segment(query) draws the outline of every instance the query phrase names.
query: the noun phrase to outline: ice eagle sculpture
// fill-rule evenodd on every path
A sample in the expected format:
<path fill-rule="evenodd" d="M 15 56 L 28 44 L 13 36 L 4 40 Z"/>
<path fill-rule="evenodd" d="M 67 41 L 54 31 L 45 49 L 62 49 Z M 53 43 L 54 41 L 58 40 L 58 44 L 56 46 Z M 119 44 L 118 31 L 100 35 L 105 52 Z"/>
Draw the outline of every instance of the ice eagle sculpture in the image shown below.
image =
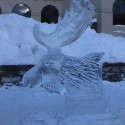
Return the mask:
<path fill-rule="evenodd" d="M 49 34 L 44 33 L 40 28 L 42 28 L 38 25 L 35 25 L 33 31 L 34 36 L 37 41 L 48 49 L 48 53 L 42 57 L 42 59 L 32 68 L 27 72 L 24 75 L 22 80 L 23 86 L 34 87 L 42 87 L 49 91 L 49 92 L 60 93 L 66 92 L 71 93 L 86 93 L 95 91 L 96 92 L 101 92 L 101 71 L 100 60 L 104 54 L 105 53 L 92 53 L 82 58 L 76 58 L 68 56 L 65 55 L 61 53 L 61 49 L 62 47 L 71 43 L 77 40 L 90 24 L 93 17 L 95 15 L 94 10 L 94 6 L 87 0 L 73 0 L 70 7 L 69 11 L 66 12 L 63 18 L 58 24 L 56 29 L 53 33 Z"/>

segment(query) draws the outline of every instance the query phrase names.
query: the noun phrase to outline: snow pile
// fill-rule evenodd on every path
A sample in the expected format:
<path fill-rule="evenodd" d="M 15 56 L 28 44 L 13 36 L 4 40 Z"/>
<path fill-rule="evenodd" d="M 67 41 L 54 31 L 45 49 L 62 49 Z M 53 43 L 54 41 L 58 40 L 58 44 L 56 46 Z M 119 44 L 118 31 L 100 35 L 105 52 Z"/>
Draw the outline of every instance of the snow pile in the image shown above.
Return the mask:
<path fill-rule="evenodd" d="M 33 27 L 35 24 L 39 24 L 39 22 L 35 21 L 35 20 L 14 14 L 8 14 L 6 15 L 0 15 L 0 22 L 3 22 L 1 23 L 0 24 L 0 58 L 1 56 L 0 62 L 1 66 L 3 63 L 4 65 L 9 64 L 33 64 L 37 63 L 40 57 L 46 53 L 46 49 L 35 41 L 33 34 Z M 48 25 L 40 23 L 44 32 L 50 33 L 50 29 L 49 28 L 53 29 L 56 27 L 53 25 L 48 26 Z M 48 28 L 46 27 L 50 27 Z"/>
<path fill-rule="evenodd" d="M 74 43 L 73 44 L 68 46 L 63 49 L 64 53 L 77 57 L 81 57 L 89 53 L 94 52 L 103 52 L 105 53 L 104 60 L 106 62 L 125 62 L 125 52 L 124 54 L 125 46 L 125 38 L 119 37 L 115 37 L 111 35 L 103 33 L 99 34 L 98 34 L 93 30 L 89 28 L 88 28 L 84 34 Z"/>
<path fill-rule="evenodd" d="M 23 17 L 15 14 L 11 14 L 7 15 L 0 15 L 0 26 L 0 57 L 1 57 L 0 61 L 0 65 L 15 64 L 36 64 L 40 59 L 47 51 L 43 46 L 36 42 L 33 35 L 33 28 L 35 24 L 40 24 L 43 31 L 44 32 L 49 34 L 55 30 L 56 26 L 55 24 L 48 24 L 44 23 L 44 24 L 38 22 L 32 19 Z M 125 38 L 119 37 L 115 37 L 111 35 L 107 34 L 98 34 L 93 30 L 89 28 L 88 28 L 84 34 L 74 43 L 63 48 L 62 51 L 64 54 L 77 57 L 81 57 L 91 52 L 105 52 L 105 54 L 104 61 L 113 62 L 121 62 L 119 61 L 125 62 L 125 52 L 124 54 L 125 46 Z"/>

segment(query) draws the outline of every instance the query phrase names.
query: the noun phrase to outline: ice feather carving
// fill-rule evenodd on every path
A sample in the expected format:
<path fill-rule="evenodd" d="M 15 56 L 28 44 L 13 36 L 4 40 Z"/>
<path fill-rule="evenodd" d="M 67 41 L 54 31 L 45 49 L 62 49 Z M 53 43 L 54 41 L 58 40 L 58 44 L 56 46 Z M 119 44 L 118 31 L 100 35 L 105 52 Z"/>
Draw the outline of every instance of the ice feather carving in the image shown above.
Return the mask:
<path fill-rule="evenodd" d="M 105 54 L 101 53 L 96 53 L 90 54 L 80 59 L 67 56 L 62 54 L 60 49 L 64 46 L 69 44 L 73 42 L 80 37 L 80 36 L 86 29 L 90 23 L 94 14 L 94 8 L 92 4 L 91 5 L 89 1 L 83 0 L 84 1 L 78 0 L 73 0 L 69 11 L 66 12 L 63 18 L 59 23 L 56 29 L 53 33 L 49 34 L 43 33 L 39 25 L 35 25 L 34 28 L 33 32 L 34 36 L 37 41 L 48 49 L 48 54 L 42 57 L 38 64 L 28 71 L 23 77 L 22 82 L 25 86 L 33 87 L 40 86 L 38 87 L 43 87 L 50 92 L 61 93 L 65 92 L 74 93 L 84 93 L 96 91 L 94 92 L 101 92 L 101 67 L 99 62 L 102 57 Z"/>
<path fill-rule="evenodd" d="M 101 74 L 102 69 L 100 68 L 102 67 L 100 62 L 99 62 L 102 57 L 103 57 L 104 53 L 91 53 L 82 58 L 78 59 L 79 58 L 65 58 L 65 60 L 63 64 L 62 65 L 59 75 L 61 79 L 61 84 L 63 84 L 67 90 L 67 91 L 71 93 L 76 92 L 86 93 L 91 91 L 92 92 L 101 92 L 102 81 Z"/>

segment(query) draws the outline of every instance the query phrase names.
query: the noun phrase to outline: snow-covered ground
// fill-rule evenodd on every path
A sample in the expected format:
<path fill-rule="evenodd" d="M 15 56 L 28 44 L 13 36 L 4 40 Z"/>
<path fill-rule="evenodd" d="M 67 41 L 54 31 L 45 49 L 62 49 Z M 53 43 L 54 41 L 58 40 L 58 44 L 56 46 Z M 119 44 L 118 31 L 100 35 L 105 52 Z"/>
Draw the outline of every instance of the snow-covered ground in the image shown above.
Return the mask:
<path fill-rule="evenodd" d="M 91 97 L 77 96 L 77 98 L 68 96 L 67 95 L 51 94 L 41 88 L 33 89 L 24 88 L 18 87 L 9 87 L 7 90 L 6 87 L 1 87 L 0 90 L 0 124 L 3 125 L 124 125 L 125 123 L 125 118 L 124 120 L 125 112 L 125 82 L 115 83 L 110 83 L 105 81 L 103 82 L 104 86 L 104 90 L 103 88 L 104 95 L 101 95 L 101 99 L 100 97 Z"/>
<path fill-rule="evenodd" d="M 32 89 L 20 87 L 12 86 L 14 87 L 8 87 L 4 86 L 0 88 L 0 125 L 125 125 L 125 118 L 124 120 L 125 113 L 125 82 L 113 83 L 103 81 L 103 91 L 102 95 L 92 95 L 87 97 L 83 95 L 75 96 L 69 96 L 65 94 L 53 94 L 49 93 L 42 88 L 36 88 Z M 43 46 L 37 43 L 33 36 L 33 26 L 36 24 L 40 24 L 44 32 L 49 33 L 53 32 L 56 27 L 55 23 L 51 25 L 46 24 L 42 24 L 32 19 L 27 18 L 13 14 L 7 15 L 0 15 L 0 32 L 0 65 L 13 64 L 36 64 L 39 60 L 47 51 Z M 81 57 L 91 52 L 105 52 L 105 55 L 103 61 L 114 62 L 118 62 L 120 61 L 125 62 L 125 38 L 119 37 L 115 37 L 111 35 L 102 33 L 103 34 L 97 34 L 95 31 L 88 28 L 84 34 L 74 43 L 63 48 L 62 47 L 62 52 L 68 55 L 77 57 Z"/>

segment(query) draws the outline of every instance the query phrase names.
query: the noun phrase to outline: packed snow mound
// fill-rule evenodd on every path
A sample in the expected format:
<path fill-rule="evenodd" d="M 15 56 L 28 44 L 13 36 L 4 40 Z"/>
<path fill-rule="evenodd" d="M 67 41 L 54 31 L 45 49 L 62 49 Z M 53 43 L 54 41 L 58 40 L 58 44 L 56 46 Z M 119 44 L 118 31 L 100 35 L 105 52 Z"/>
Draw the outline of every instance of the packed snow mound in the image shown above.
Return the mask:
<path fill-rule="evenodd" d="M 33 28 L 35 24 L 39 24 L 40 25 L 43 32 L 47 33 L 51 33 L 55 30 L 57 25 L 55 24 L 51 24 L 41 23 L 36 21 L 31 18 L 28 18 L 14 14 L 6 14 L 4 15 L 0 15 L 0 57 L 1 57 L 0 61 L 0 65 L 21 64 L 36 64 L 41 58 L 41 57 L 47 53 L 47 50 L 41 45 L 36 41 L 33 35 Z M 105 52 L 104 61 L 113 62 L 121 62 L 119 61 L 125 62 L 125 52 L 124 54 L 125 46 L 125 38 L 119 37 L 115 37 L 111 35 L 107 34 L 98 34 L 93 30 L 89 28 L 86 31 L 76 42 L 66 46 L 67 47 L 62 48 L 62 52 L 67 55 L 78 57 L 82 57 L 87 54 L 94 52 Z"/>
<path fill-rule="evenodd" d="M 50 33 L 50 32 L 49 28 L 51 28 L 51 30 L 56 27 L 54 25 L 50 25 L 47 29 L 48 25 L 44 24 L 42 24 L 30 18 L 28 18 L 14 14 L 8 14 L 6 15 L 0 15 L 0 51 L 0 55 L 1 59 L 0 60 L 0 64 L 5 64 L 3 65 L 10 64 L 33 64 L 37 63 L 40 57 L 45 54 L 47 50 L 41 45 L 37 43 L 33 35 L 33 28 L 35 24 L 40 24 L 44 32 Z"/>
<path fill-rule="evenodd" d="M 77 57 L 84 57 L 82 56 L 86 55 L 90 53 L 97 52 L 104 52 L 105 54 L 104 58 L 103 59 L 104 62 L 125 62 L 125 51 L 124 53 L 125 47 L 125 38 L 121 37 L 116 37 L 112 35 L 103 33 L 99 33 L 101 34 L 95 32 L 95 30 L 93 30 L 88 27 L 88 28 L 85 32 L 77 41 L 70 45 L 65 47 L 64 49 L 63 47 L 63 52 L 69 55 L 71 55 Z"/>

